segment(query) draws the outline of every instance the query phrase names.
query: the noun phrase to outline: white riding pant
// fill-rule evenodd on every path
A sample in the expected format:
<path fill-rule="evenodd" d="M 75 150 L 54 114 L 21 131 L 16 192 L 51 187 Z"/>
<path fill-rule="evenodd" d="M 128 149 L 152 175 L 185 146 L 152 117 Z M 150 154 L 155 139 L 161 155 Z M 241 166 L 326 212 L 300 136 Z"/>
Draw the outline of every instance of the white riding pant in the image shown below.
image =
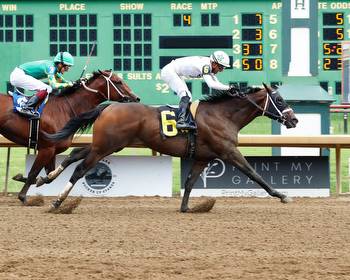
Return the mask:
<path fill-rule="evenodd" d="M 48 94 L 52 92 L 52 87 L 37 79 L 33 77 L 28 75 L 21 69 L 17 67 L 11 72 L 10 77 L 10 82 L 13 86 L 25 89 L 26 90 L 36 91 L 43 90 L 47 90 Z"/>
<path fill-rule="evenodd" d="M 161 77 L 180 98 L 187 95 L 188 96 L 192 99 L 192 96 L 185 82 L 176 72 L 174 67 L 172 63 L 169 64 L 162 68 L 161 73 Z"/>

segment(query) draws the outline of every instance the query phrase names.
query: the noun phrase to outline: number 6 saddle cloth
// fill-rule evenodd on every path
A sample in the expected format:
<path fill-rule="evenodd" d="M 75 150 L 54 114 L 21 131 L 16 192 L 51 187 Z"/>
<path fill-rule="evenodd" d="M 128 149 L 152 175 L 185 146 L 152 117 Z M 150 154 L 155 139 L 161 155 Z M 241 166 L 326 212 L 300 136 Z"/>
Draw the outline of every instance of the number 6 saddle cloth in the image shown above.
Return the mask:
<path fill-rule="evenodd" d="M 167 106 L 162 106 L 157 109 L 160 111 L 160 133 L 165 137 L 171 137 L 179 135 L 179 132 L 176 127 L 176 123 L 178 116 L 179 110 L 177 107 L 173 107 L 169 105 L 165 105 Z M 188 114 L 189 118 L 191 123 L 192 121 L 195 125 L 195 120 L 197 109 L 199 104 L 199 100 L 196 100 L 190 104 L 190 114 Z M 182 130 L 180 134 L 183 134 Z"/>

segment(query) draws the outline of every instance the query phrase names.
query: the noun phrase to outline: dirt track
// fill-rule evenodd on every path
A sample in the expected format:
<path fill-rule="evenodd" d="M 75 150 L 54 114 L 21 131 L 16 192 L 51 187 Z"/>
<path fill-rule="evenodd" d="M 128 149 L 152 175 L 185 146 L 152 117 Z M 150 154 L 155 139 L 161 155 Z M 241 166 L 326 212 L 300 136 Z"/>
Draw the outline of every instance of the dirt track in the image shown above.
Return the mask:
<path fill-rule="evenodd" d="M 234 198 L 218 199 L 211 213 L 201 214 L 182 214 L 178 212 L 180 198 L 144 198 L 84 199 L 78 209 L 71 215 L 58 215 L 45 213 L 48 206 L 31 208 L 20 206 L 15 197 L 0 197 L 0 279 L 176 279 L 321 279 L 350 279 L 350 197 L 323 199 L 297 199 L 292 204 L 284 205 L 274 199 Z M 197 203 L 199 198 L 191 201 Z"/>

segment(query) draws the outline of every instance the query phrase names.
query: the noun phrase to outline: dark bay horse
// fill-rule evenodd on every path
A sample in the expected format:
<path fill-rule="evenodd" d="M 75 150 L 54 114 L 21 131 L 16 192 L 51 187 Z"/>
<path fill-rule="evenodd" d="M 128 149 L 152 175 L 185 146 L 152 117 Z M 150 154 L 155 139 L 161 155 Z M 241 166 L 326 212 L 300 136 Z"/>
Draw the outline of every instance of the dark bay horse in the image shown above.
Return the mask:
<path fill-rule="evenodd" d="M 98 71 L 93 74 L 91 78 L 77 82 L 74 86 L 63 90 L 59 95 L 51 94 L 49 99 L 43 111 L 40 121 L 40 129 L 38 137 L 37 156 L 31 168 L 27 178 L 22 179 L 25 183 L 22 189 L 19 193 L 18 198 L 24 203 L 26 203 L 26 194 L 31 184 L 35 184 L 37 176 L 43 167 L 45 167 L 47 174 L 55 169 L 55 155 L 64 151 L 70 146 L 73 137 L 68 137 L 66 140 L 56 144 L 47 141 L 42 138 L 42 132 L 54 133 L 61 129 L 72 117 L 77 116 L 94 108 L 103 101 L 139 101 L 139 99 L 121 78 L 109 71 Z M 10 140 L 20 145 L 27 146 L 29 135 L 29 120 L 14 112 L 12 96 L 0 94 L 0 133 Z"/>
<path fill-rule="evenodd" d="M 238 149 L 238 131 L 258 116 L 264 115 L 280 122 L 288 128 L 294 128 L 298 121 L 293 111 L 286 103 L 280 95 L 277 90 L 273 90 L 264 85 L 265 89 L 253 89 L 242 97 L 233 96 L 225 92 L 219 95 L 209 97 L 199 103 L 196 119 L 198 128 L 196 142 L 194 162 L 185 182 L 185 190 L 181 206 L 181 212 L 187 212 L 191 210 L 188 206 L 189 198 L 193 185 L 204 168 L 211 160 L 218 158 L 236 167 L 251 179 L 256 182 L 272 196 L 279 198 L 284 204 L 292 199 L 270 187 L 255 171 Z M 100 106 L 94 110 L 86 113 L 69 121 L 63 129 L 54 135 L 44 136 L 54 141 L 58 142 L 71 137 L 76 131 L 86 129 L 94 123 L 92 144 L 82 149 L 75 149 L 59 168 L 49 174 L 41 183 L 49 182 L 57 177 L 59 173 L 71 163 L 80 159 L 85 158 L 77 167 L 63 191 L 53 203 L 52 208 L 58 208 L 78 180 L 102 158 L 135 142 L 140 142 L 145 146 L 164 154 L 179 157 L 185 157 L 187 152 L 187 137 L 176 136 L 164 139 L 160 133 L 160 112 L 158 108 L 137 104 L 117 104 L 109 106 Z"/>

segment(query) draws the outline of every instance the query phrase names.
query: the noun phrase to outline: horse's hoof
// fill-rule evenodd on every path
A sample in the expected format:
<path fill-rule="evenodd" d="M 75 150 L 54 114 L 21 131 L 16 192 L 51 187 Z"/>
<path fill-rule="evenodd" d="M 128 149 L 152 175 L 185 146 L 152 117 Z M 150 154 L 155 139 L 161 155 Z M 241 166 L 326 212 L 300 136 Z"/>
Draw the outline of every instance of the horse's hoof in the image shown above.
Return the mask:
<path fill-rule="evenodd" d="M 55 209 L 59 208 L 62 203 L 62 201 L 58 200 L 56 200 L 52 202 L 51 207 L 51 208 Z"/>
<path fill-rule="evenodd" d="M 36 181 L 36 187 L 39 187 L 45 184 L 45 179 L 43 177 L 39 176 Z"/>
<path fill-rule="evenodd" d="M 24 195 L 19 193 L 17 197 L 24 205 L 27 201 L 27 197 Z"/>
<path fill-rule="evenodd" d="M 12 177 L 13 180 L 18 181 L 22 181 L 23 179 L 23 174 L 19 173 Z"/>
<path fill-rule="evenodd" d="M 288 203 L 293 202 L 293 199 L 291 197 L 285 196 L 286 197 L 282 197 L 281 200 L 282 203 Z"/>
<path fill-rule="evenodd" d="M 191 210 L 187 207 L 185 208 L 181 208 L 180 211 L 182 213 L 187 213 Z"/>

